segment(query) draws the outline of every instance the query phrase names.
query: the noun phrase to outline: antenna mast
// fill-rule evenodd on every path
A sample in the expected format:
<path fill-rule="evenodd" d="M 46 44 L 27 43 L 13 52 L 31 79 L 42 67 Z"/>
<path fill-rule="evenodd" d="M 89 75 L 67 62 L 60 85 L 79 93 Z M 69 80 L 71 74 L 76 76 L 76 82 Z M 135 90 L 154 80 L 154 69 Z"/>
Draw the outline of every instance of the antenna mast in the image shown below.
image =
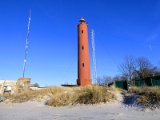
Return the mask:
<path fill-rule="evenodd" d="M 94 80 L 96 85 L 97 83 L 97 79 L 96 66 L 96 62 L 95 49 L 95 41 L 94 37 L 95 33 L 94 35 L 94 30 L 91 30 L 91 34 L 92 44 L 92 55 L 94 67 Z"/>
<path fill-rule="evenodd" d="M 29 12 L 28 25 L 28 29 L 26 37 L 25 49 L 25 53 L 23 67 L 23 76 L 22 74 L 23 78 L 24 78 L 26 67 L 27 57 L 28 53 L 29 41 L 30 25 L 31 17 L 31 9 Z"/>

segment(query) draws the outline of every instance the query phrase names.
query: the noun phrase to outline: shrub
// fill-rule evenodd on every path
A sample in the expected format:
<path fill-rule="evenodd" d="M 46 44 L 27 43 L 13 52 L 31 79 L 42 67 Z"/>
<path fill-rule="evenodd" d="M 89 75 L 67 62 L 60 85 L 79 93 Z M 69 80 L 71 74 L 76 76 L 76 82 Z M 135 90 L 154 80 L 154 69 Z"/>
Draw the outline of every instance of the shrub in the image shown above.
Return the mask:
<path fill-rule="evenodd" d="M 78 92 L 77 98 L 75 102 L 77 103 L 84 104 L 94 104 L 103 102 L 104 103 L 108 102 L 116 98 L 115 97 L 115 96 L 106 89 L 108 88 L 97 86 L 93 87 L 88 87 L 84 88 L 81 90 L 77 91 L 77 94 Z"/>
<path fill-rule="evenodd" d="M 137 103 L 138 105 L 142 105 L 147 108 L 153 109 L 158 108 L 160 107 L 160 87 L 134 87 L 129 90 L 135 93 L 140 95 L 137 99 Z"/>

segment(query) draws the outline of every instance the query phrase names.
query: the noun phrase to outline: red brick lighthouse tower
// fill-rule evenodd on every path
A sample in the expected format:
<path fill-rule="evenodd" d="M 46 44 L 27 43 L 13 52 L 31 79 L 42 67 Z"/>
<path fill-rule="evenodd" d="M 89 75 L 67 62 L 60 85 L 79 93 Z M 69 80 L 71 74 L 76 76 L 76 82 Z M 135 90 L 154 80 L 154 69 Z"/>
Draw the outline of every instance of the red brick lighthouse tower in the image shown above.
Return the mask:
<path fill-rule="evenodd" d="M 78 76 L 77 83 L 79 86 L 83 86 L 90 85 L 92 84 L 90 74 L 90 62 L 88 42 L 88 30 L 87 26 L 88 27 L 84 19 L 82 18 L 81 18 L 78 25 Z"/>

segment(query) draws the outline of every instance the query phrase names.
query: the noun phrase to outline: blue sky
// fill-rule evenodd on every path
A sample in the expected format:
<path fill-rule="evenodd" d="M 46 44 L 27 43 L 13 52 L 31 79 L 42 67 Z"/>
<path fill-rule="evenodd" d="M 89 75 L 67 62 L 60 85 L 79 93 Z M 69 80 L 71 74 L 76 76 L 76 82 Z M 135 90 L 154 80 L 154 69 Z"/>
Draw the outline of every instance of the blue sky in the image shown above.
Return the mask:
<path fill-rule="evenodd" d="M 30 7 L 32 9 L 31 30 L 29 40 L 29 51 L 25 77 L 32 77 L 32 83 L 36 82 L 42 85 L 59 85 L 65 83 L 70 83 L 75 84 L 77 77 L 77 25 L 81 17 L 85 18 L 89 26 L 89 37 L 90 47 L 91 49 L 91 29 L 95 30 L 96 55 L 97 63 L 97 76 L 102 76 L 107 75 L 112 76 L 121 74 L 118 69 L 119 64 L 123 61 L 124 57 L 130 55 L 135 57 L 139 57 L 143 56 L 148 58 L 153 64 L 159 67 L 160 65 L 160 56 L 159 52 L 160 40 L 160 0 L 1 0 L 0 3 L 0 79 L 16 79 L 22 76 L 22 68 L 23 64 L 25 40 L 27 31 L 27 24 L 29 11 Z M 91 62 L 92 78 L 93 76 L 93 67 L 92 58 L 90 58 Z M 91 52 L 90 48 L 90 56 L 92 57 Z"/>

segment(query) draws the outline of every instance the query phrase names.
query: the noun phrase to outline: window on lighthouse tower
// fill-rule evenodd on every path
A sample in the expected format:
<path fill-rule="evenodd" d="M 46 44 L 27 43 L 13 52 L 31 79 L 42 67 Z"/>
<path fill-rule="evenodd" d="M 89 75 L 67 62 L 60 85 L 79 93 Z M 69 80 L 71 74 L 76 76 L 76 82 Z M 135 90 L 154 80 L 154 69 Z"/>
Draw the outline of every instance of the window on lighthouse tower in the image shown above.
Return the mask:
<path fill-rule="evenodd" d="M 83 33 L 83 29 L 81 32 Z"/>
<path fill-rule="evenodd" d="M 84 46 L 82 46 L 82 51 L 84 48 Z"/>
<path fill-rule="evenodd" d="M 84 63 L 82 63 L 82 67 L 84 67 Z"/>

